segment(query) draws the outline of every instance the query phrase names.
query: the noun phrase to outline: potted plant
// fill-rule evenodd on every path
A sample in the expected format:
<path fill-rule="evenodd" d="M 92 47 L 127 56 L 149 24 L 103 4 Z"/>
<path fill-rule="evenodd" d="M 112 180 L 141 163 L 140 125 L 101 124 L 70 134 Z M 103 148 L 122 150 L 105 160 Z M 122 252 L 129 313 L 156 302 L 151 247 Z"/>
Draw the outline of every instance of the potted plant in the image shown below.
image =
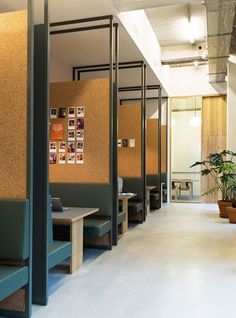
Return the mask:
<path fill-rule="evenodd" d="M 236 174 L 235 173 L 236 169 L 236 165 L 233 160 L 236 156 L 235 152 L 228 150 L 224 150 L 223 152 L 211 154 L 206 160 L 196 162 L 190 167 L 194 167 L 199 165 L 202 167 L 201 172 L 201 176 L 206 176 L 210 175 L 214 181 L 215 185 L 211 188 L 201 194 L 206 195 L 216 192 L 221 191 L 222 199 L 217 202 L 219 207 L 220 213 L 220 217 L 228 217 L 226 210 L 226 207 L 232 205 L 232 198 Z"/>
<path fill-rule="evenodd" d="M 231 182 L 232 190 L 232 207 L 227 208 L 227 212 L 230 224 L 231 223 L 236 223 L 236 178 L 233 178 Z"/>

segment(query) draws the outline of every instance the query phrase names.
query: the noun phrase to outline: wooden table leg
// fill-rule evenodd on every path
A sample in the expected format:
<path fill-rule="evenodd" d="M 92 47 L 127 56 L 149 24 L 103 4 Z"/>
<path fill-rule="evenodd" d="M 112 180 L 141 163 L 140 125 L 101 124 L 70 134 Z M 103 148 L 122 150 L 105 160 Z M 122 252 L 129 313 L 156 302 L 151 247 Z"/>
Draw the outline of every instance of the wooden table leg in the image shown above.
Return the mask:
<path fill-rule="evenodd" d="M 70 227 L 70 240 L 72 244 L 72 252 L 70 268 L 70 273 L 72 273 L 82 266 L 83 260 L 83 219 L 79 219 L 71 224 Z"/>
<path fill-rule="evenodd" d="M 128 200 L 126 199 L 124 200 L 122 200 L 122 212 L 125 212 L 126 216 L 125 220 L 123 220 L 125 221 L 121 223 L 121 234 L 123 234 L 128 231 Z"/>

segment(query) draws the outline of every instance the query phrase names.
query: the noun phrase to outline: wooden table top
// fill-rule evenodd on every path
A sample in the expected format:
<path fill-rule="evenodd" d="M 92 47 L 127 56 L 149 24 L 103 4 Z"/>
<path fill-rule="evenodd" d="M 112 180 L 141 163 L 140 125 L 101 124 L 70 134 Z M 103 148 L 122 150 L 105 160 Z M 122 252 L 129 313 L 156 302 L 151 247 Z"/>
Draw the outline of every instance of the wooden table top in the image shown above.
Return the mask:
<path fill-rule="evenodd" d="M 62 212 L 52 212 L 52 217 L 53 223 L 60 222 L 67 222 L 72 223 L 87 216 L 97 212 L 99 211 L 99 208 L 94 208 L 76 207 L 69 207 L 68 210 L 66 210 Z"/>
<path fill-rule="evenodd" d="M 156 186 L 146 186 L 146 190 L 149 190 L 150 191 L 156 188 Z"/>
<path fill-rule="evenodd" d="M 121 200 L 127 200 L 136 196 L 138 194 L 134 193 L 122 193 L 118 194 L 118 199 Z"/>

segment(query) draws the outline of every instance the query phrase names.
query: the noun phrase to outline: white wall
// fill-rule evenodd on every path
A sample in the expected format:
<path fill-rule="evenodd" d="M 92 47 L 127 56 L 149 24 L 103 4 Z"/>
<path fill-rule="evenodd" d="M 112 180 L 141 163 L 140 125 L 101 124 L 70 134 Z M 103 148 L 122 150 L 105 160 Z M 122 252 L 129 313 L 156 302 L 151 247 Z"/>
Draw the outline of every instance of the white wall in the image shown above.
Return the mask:
<path fill-rule="evenodd" d="M 208 74 L 209 72 L 207 64 L 202 66 L 194 67 L 177 67 L 169 69 L 169 78 L 170 76 L 169 85 L 169 91 L 170 97 L 184 96 L 197 96 L 201 95 L 201 96 L 221 94 L 226 94 L 226 85 L 222 86 L 220 84 L 219 89 L 215 89 L 208 81 Z"/>
<path fill-rule="evenodd" d="M 163 50 L 163 57 L 162 55 L 161 48 L 150 23 L 144 11 L 142 10 L 138 10 L 136 11 L 124 12 L 118 13 L 118 17 L 141 52 L 149 65 L 170 97 L 179 96 L 215 95 L 220 94 L 226 94 L 227 88 L 226 84 L 217 84 L 213 87 L 209 82 L 209 75 L 208 77 L 209 70 L 207 65 L 204 65 L 196 67 L 179 67 L 171 68 L 168 66 L 163 66 L 161 63 L 161 59 L 173 56 L 173 52 L 170 56 L 170 50 Z M 174 54 L 179 54 L 178 49 Z M 200 53 L 196 52 L 196 57 Z"/>
<path fill-rule="evenodd" d="M 137 46 L 147 62 L 153 71 L 156 75 L 162 86 L 163 86 L 167 93 L 169 93 L 168 88 L 168 79 L 169 81 L 168 72 L 168 67 L 162 66 L 161 61 L 161 48 L 151 25 L 146 15 L 144 10 L 135 10 L 137 11 L 122 12 L 118 13 L 118 17 Z"/>
<path fill-rule="evenodd" d="M 182 111 L 180 112 L 172 112 L 172 118 L 175 122 L 171 129 L 171 170 L 173 179 L 189 179 L 193 180 L 193 191 L 194 195 L 200 195 L 200 167 L 190 168 L 190 166 L 195 162 L 201 160 L 201 127 L 191 127 L 190 122 L 191 118 L 195 115 L 195 111 Z M 197 111 L 196 115 L 201 118 L 201 111 Z"/>
<path fill-rule="evenodd" d="M 228 81 L 227 102 L 227 148 L 231 150 L 236 151 L 236 127 L 235 123 L 236 117 L 236 58 L 231 57 L 228 68 Z"/>
<path fill-rule="evenodd" d="M 56 82 L 71 81 L 72 79 L 72 70 L 71 66 L 68 65 L 52 56 L 50 60 L 50 82 Z"/>

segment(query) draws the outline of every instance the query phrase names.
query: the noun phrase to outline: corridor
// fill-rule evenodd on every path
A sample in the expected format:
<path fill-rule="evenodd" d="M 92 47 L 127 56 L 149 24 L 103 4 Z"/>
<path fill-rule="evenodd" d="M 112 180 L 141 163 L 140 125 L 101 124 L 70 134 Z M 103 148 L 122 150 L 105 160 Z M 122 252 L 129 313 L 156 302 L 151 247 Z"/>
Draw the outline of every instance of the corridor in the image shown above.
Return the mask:
<path fill-rule="evenodd" d="M 123 318 L 230 318 L 235 318 L 236 272 L 236 225 L 228 223 L 228 219 L 219 219 L 216 205 L 184 204 L 171 204 L 158 211 L 151 214 L 143 225 L 138 225 L 129 230 L 119 241 L 119 245 L 112 250 L 101 253 L 95 258 L 86 261 L 81 269 L 72 276 L 58 274 L 60 279 L 51 286 L 51 295 L 47 307 L 33 306 L 33 318 Z"/>

